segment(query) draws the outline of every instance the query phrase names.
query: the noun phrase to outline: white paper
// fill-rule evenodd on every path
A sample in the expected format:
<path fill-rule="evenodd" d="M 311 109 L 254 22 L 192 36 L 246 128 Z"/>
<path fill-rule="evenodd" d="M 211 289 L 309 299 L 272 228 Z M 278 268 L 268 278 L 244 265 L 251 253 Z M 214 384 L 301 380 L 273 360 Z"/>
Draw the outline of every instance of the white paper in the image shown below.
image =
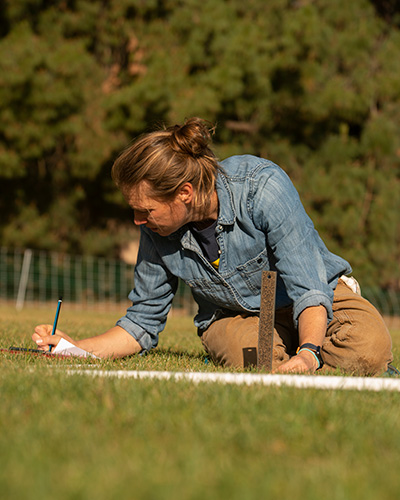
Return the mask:
<path fill-rule="evenodd" d="M 90 357 L 94 358 L 99 359 L 98 357 L 74 345 L 65 339 L 63 337 L 58 344 L 51 352 L 51 354 L 67 356 Z"/>

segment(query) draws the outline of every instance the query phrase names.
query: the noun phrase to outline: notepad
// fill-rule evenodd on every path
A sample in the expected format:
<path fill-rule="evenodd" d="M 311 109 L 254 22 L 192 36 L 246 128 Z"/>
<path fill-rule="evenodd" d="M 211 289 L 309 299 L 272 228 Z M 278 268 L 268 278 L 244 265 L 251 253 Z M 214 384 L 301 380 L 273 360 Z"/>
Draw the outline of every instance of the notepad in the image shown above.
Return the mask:
<path fill-rule="evenodd" d="M 66 339 L 62 338 L 57 345 L 51 352 L 52 355 L 74 356 L 81 357 L 89 357 L 99 359 L 98 357 L 74 345 L 68 341 Z"/>

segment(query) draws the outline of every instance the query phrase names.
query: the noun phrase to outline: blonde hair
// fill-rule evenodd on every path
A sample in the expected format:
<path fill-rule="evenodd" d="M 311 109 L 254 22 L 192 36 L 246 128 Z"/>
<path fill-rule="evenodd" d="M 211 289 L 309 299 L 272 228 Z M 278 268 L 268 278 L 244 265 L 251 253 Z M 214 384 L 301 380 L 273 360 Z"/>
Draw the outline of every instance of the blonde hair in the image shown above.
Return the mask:
<path fill-rule="evenodd" d="M 209 206 L 211 195 L 215 189 L 215 182 L 217 173 L 220 168 L 217 159 L 209 146 L 214 128 L 210 123 L 196 117 L 185 120 L 184 125 L 177 125 L 147 133 L 139 137 L 119 155 L 112 168 L 112 177 L 118 188 L 123 192 L 130 189 L 145 180 L 149 183 L 152 197 L 164 201 L 169 201 L 173 199 L 180 188 L 187 182 L 191 183 L 194 189 L 196 209 L 202 213 L 206 212 Z"/>

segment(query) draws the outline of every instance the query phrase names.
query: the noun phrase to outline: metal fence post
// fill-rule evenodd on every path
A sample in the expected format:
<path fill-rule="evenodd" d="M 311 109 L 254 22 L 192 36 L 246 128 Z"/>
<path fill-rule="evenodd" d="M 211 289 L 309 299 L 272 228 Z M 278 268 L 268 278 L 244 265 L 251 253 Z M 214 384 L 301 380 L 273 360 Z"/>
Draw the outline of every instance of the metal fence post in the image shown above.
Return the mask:
<path fill-rule="evenodd" d="M 20 278 L 18 292 L 16 304 L 16 309 L 21 310 L 24 305 L 25 298 L 29 275 L 31 261 L 32 255 L 32 250 L 26 249 L 24 253 L 23 261 L 22 266 Z"/>

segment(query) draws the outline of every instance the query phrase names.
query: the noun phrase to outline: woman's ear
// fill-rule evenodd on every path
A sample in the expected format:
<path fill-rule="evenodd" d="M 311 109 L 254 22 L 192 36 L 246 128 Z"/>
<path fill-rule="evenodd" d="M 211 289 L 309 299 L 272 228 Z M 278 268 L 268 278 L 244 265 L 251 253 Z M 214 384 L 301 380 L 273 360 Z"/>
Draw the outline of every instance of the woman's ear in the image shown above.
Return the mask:
<path fill-rule="evenodd" d="M 193 198 L 193 187 L 191 183 L 187 182 L 188 183 L 183 184 L 179 190 L 178 192 L 178 196 L 182 202 L 186 204 L 190 204 L 192 202 Z"/>

